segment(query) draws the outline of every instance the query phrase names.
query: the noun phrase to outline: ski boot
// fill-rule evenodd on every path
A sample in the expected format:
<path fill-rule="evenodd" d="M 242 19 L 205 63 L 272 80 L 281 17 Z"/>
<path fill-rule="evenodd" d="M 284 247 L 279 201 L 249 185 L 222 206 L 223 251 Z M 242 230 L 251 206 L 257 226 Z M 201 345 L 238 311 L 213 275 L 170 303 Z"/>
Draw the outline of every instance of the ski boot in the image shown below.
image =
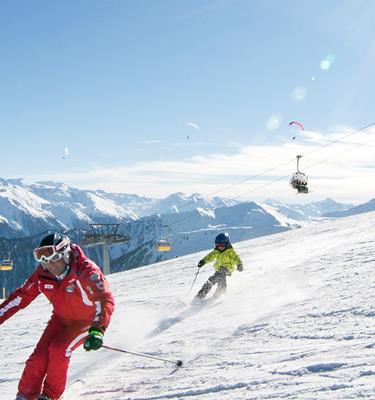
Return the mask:
<path fill-rule="evenodd" d="M 46 395 L 43 394 L 39 396 L 38 399 L 39 400 L 53 400 L 53 399 Z"/>
<path fill-rule="evenodd" d="M 204 300 L 206 296 L 211 289 L 212 287 L 212 285 L 208 280 L 202 287 L 198 293 L 195 297 L 195 299 L 200 300 Z"/>
<path fill-rule="evenodd" d="M 216 289 L 214 294 L 213 295 L 214 298 L 216 299 L 220 297 L 224 294 L 226 293 L 226 287 L 217 287 L 217 289 Z"/>

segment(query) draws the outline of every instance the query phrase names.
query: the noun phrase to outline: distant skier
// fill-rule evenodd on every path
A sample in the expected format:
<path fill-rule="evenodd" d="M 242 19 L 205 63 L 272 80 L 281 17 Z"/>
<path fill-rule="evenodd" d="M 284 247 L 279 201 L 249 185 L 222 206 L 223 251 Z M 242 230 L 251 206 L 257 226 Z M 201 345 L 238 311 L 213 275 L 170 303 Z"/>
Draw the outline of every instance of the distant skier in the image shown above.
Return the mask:
<path fill-rule="evenodd" d="M 72 244 L 67 236 L 52 232 L 41 240 L 39 247 L 34 250 L 34 257 L 39 264 L 34 273 L 28 278 L 24 284 L 13 292 L 7 300 L 0 305 L 0 325 L 18 311 L 28 306 L 40 293 L 44 294 L 53 306 L 52 316 L 47 325 L 34 351 L 27 361 L 18 386 L 18 392 L 16 400 L 56 400 L 61 397 L 65 389 L 69 364 L 72 351 L 83 343 L 85 350 L 97 350 L 102 346 L 104 332 L 110 321 L 114 306 L 114 300 L 107 281 L 98 266 L 86 256 L 78 245 Z"/>
<path fill-rule="evenodd" d="M 202 287 L 194 299 L 199 300 L 204 299 L 214 284 L 217 284 L 217 288 L 214 294 L 215 298 L 226 292 L 227 285 L 226 281 L 226 277 L 231 275 L 237 267 L 237 271 L 243 271 L 243 265 L 241 260 L 231 245 L 228 233 L 220 233 L 215 239 L 215 248 L 198 263 L 198 268 L 200 268 L 207 263 L 216 260 L 214 266 L 215 272 Z"/>

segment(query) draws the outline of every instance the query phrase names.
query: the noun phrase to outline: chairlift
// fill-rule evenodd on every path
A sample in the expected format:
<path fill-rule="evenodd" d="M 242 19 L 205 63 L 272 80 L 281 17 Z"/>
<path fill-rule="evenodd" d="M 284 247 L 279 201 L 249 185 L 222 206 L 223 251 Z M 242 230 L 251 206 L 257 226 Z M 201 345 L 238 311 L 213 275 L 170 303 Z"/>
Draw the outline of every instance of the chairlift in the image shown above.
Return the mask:
<path fill-rule="evenodd" d="M 156 250 L 159 252 L 167 252 L 171 250 L 172 249 L 172 245 L 171 244 L 168 240 L 164 239 L 160 239 L 157 243 L 156 246 Z"/>
<path fill-rule="evenodd" d="M 0 262 L 0 270 L 3 271 L 9 271 L 13 269 L 13 264 L 14 264 L 13 260 L 10 259 L 10 255 L 9 253 L 8 259 L 2 260 Z"/>
<path fill-rule="evenodd" d="M 297 162 L 297 172 L 293 173 L 292 177 L 290 181 L 290 185 L 291 185 L 293 189 L 297 189 L 298 193 L 308 193 L 308 186 L 307 188 L 308 179 L 307 175 L 300 171 L 299 168 L 299 161 L 302 156 L 303 155 L 298 155 L 296 156 Z"/>
<path fill-rule="evenodd" d="M 167 252 L 171 250 L 172 249 L 172 245 L 170 240 L 171 230 L 168 224 L 162 224 L 161 227 L 162 232 L 161 236 L 157 242 L 155 246 L 157 251 L 160 252 Z"/>

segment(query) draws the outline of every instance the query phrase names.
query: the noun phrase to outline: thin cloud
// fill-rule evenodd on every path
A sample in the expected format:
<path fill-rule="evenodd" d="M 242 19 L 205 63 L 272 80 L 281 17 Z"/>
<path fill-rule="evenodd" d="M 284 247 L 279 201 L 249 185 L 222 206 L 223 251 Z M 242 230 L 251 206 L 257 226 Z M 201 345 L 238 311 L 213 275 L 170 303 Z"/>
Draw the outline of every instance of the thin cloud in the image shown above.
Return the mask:
<path fill-rule="evenodd" d="M 158 139 L 154 139 L 150 140 L 143 140 L 142 143 L 145 144 L 149 145 L 150 144 L 155 144 L 162 143 L 162 141 Z"/>
<path fill-rule="evenodd" d="M 178 147 L 193 146 L 198 146 L 203 145 L 206 143 L 199 141 L 194 141 L 194 142 L 187 139 L 185 142 L 179 142 L 171 143 L 170 146 Z"/>
<path fill-rule="evenodd" d="M 205 195 L 217 191 L 224 196 L 237 198 L 247 192 L 250 199 L 261 199 L 271 197 L 282 200 L 297 201 L 295 193 L 288 184 L 289 178 L 296 168 L 296 154 L 303 154 L 299 168 L 308 175 L 312 193 L 304 197 L 299 196 L 297 200 L 311 201 L 328 197 L 355 202 L 366 201 L 375 196 L 375 184 L 373 179 L 375 136 L 375 130 L 365 132 L 359 132 L 329 146 L 319 148 L 343 137 L 346 133 L 330 133 L 310 132 L 303 142 L 289 141 L 271 145 L 255 145 L 242 147 L 236 154 L 226 154 L 222 153 L 196 156 L 188 159 L 172 160 L 142 161 L 130 166 L 121 165 L 109 167 L 94 165 L 88 170 L 47 176 L 43 179 L 61 181 L 69 185 L 93 189 L 99 188 L 109 191 L 132 193 L 156 197 L 165 196 L 175 191 L 190 192 L 199 192 Z M 258 174 L 256 178 L 243 181 Z"/>

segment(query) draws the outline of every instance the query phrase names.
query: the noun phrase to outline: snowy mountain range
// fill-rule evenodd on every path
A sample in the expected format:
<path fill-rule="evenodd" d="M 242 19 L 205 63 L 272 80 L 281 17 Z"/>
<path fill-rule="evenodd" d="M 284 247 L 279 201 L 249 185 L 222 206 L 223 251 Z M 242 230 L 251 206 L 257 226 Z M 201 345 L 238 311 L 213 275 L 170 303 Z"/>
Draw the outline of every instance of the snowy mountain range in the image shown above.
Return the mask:
<path fill-rule="evenodd" d="M 229 232 L 233 243 L 301 227 L 306 221 L 323 216 L 326 212 L 347 210 L 351 205 L 338 203 L 330 199 L 320 202 L 303 205 L 290 205 L 270 200 L 264 203 L 251 202 L 241 202 L 219 197 L 208 199 L 199 194 L 185 195 L 181 193 L 175 193 L 164 199 L 155 199 L 133 195 L 74 189 L 62 183 L 48 182 L 39 182 L 28 185 L 22 179 L 12 180 L 1 179 L 0 184 L 0 258 L 7 258 L 9 254 L 17 266 L 14 273 L 7 275 L 4 285 L 8 291 L 19 285 L 35 266 L 31 256 L 33 248 L 37 246 L 41 238 L 49 230 L 65 231 L 76 243 L 81 243 L 90 228 L 89 223 L 120 223 L 119 232 L 128 236 L 131 240 L 124 244 L 111 247 L 110 253 L 112 273 L 186 255 L 198 251 L 212 248 L 215 236 L 220 232 L 225 231 Z M 103 265 L 102 247 L 98 246 L 86 250 L 99 265 Z M 172 243 L 172 250 L 168 252 L 157 252 L 155 246 L 161 238 Z"/>
<path fill-rule="evenodd" d="M 47 230 L 65 230 L 73 227 L 86 228 L 91 222 L 125 222 L 136 219 L 138 217 L 127 205 L 142 203 L 138 196 L 128 195 L 105 196 L 101 191 L 88 191 L 75 189 L 59 183 L 45 182 L 28 185 L 24 183 L 22 179 L 12 180 L 0 180 L 0 236 L 11 237 L 23 237 L 37 234 Z"/>
<path fill-rule="evenodd" d="M 190 293 L 189 289 L 196 271 L 195 263 L 207 253 L 202 252 L 108 276 L 117 303 L 113 319 L 105 334 L 105 345 L 173 360 L 181 359 L 184 365 L 171 375 L 174 366 L 170 363 L 104 349 L 92 352 L 77 349 L 72 358 L 65 398 L 69 400 L 169 400 L 188 399 L 211 400 L 266 400 L 292 399 L 305 400 L 374 399 L 375 387 L 374 349 L 375 345 L 373 289 L 374 285 L 375 253 L 374 239 L 375 211 L 340 219 L 325 219 L 307 222 L 302 228 L 238 243 L 234 247 L 243 260 L 245 269 L 229 278 L 227 295 L 200 308 L 186 306 L 213 271 L 210 264 L 202 268 Z M 4 340 L 0 341 L 0 392 L 3 399 L 14 399 L 24 362 L 32 351 L 51 313 L 48 301 L 41 297 L 0 326 Z"/>
<path fill-rule="evenodd" d="M 368 212 L 375 211 L 375 198 L 363 204 L 339 211 L 340 210 L 332 211 L 326 214 L 326 216 L 334 218 L 340 218 L 358 214 L 366 213 Z"/>
<path fill-rule="evenodd" d="M 292 219 L 299 221 L 303 221 L 310 220 L 316 218 L 329 216 L 332 213 L 344 213 L 348 210 L 353 208 L 355 206 L 352 204 L 348 204 L 338 203 L 332 199 L 328 198 L 322 201 L 305 204 L 287 204 L 283 203 L 273 200 L 266 200 L 266 204 L 273 206 L 275 208 L 281 213 L 287 216 Z"/>
<path fill-rule="evenodd" d="M 123 224 L 152 215 L 180 214 L 195 211 L 204 216 L 206 212 L 219 208 L 232 208 L 242 203 L 238 201 L 222 197 L 207 198 L 199 194 L 185 195 L 181 193 L 174 193 L 164 199 L 147 198 L 132 194 L 107 193 L 101 190 L 82 190 L 70 187 L 62 183 L 50 182 L 39 182 L 27 185 L 22 179 L 0 179 L 0 237 L 11 238 L 32 236 L 48 230 L 87 229 L 90 223 L 118 223 Z M 348 209 L 352 205 L 342 204 L 328 199 L 323 202 L 314 203 L 306 205 L 288 205 L 270 200 L 264 205 L 268 210 L 293 220 L 293 223 L 321 216 L 328 212 L 335 212 Z M 232 212 L 238 212 L 235 207 Z"/>
<path fill-rule="evenodd" d="M 134 220 L 122 225 L 119 233 L 123 233 L 131 239 L 127 242 L 110 248 L 111 272 L 121 271 L 168 259 L 173 259 L 200 250 L 212 248 L 215 237 L 220 231 L 226 231 L 230 234 L 232 242 L 237 242 L 260 236 L 276 233 L 300 227 L 296 222 L 281 214 L 271 206 L 250 202 L 227 207 L 222 207 L 211 209 L 198 209 L 178 214 L 166 214 L 159 216 L 155 215 Z M 4 259 L 9 253 L 15 262 L 14 273 L 7 275 L 6 287 L 8 291 L 19 285 L 34 268 L 35 264 L 32 258 L 32 251 L 38 244 L 43 234 L 29 236 L 24 238 L 0 239 L 0 248 Z M 103 265 L 103 259 L 102 246 L 88 247 L 87 252 L 99 265 Z M 65 231 L 75 243 L 81 243 L 88 232 L 77 228 Z M 172 245 L 172 251 L 160 253 L 156 249 L 156 245 L 160 239 L 168 240 Z"/>
<path fill-rule="evenodd" d="M 0 178 L 0 237 L 24 237 L 37 234 L 46 230 L 63 230 L 75 228 L 84 229 L 91 223 L 124 223 L 136 220 L 149 215 L 186 212 L 199 208 L 205 208 L 212 209 L 218 207 L 225 207 L 237 204 L 235 200 L 217 197 L 206 199 L 197 193 L 187 196 L 181 193 L 175 193 L 164 199 L 154 199 L 131 194 L 108 193 L 101 190 L 81 190 L 70 187 L 62 183 L 50 182 L 39 182 L 28 185 L 21 179 L 10 179 L 6 180 Z"/>

